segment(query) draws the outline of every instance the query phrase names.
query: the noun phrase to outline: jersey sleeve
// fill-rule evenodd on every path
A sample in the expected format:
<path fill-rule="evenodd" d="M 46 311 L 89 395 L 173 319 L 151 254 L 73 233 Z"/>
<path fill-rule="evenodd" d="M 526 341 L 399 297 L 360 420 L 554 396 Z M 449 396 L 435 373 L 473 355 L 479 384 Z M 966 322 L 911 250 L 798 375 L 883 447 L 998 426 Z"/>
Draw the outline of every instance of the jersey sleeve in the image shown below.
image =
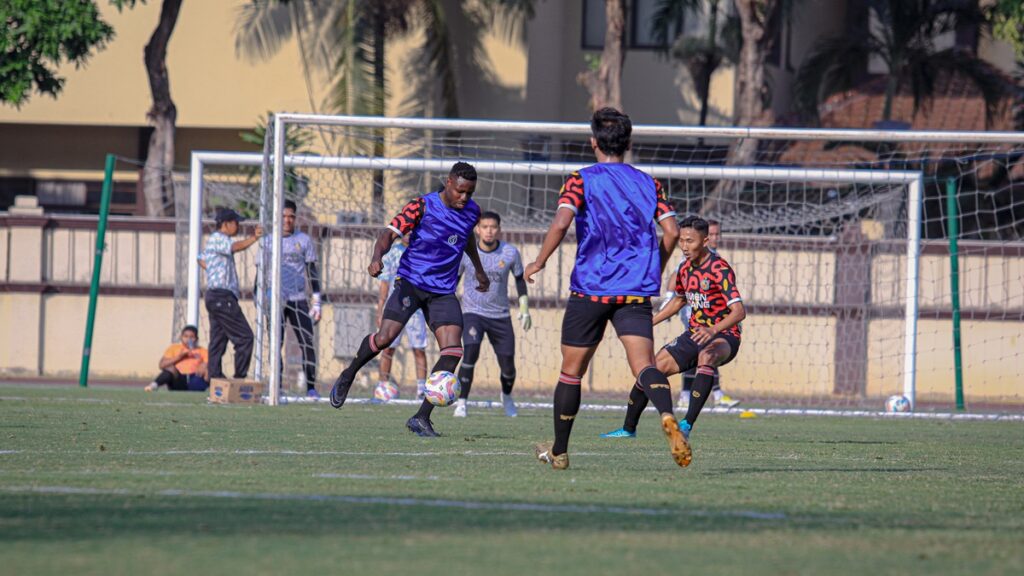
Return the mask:
<path fill-rule="evenodd" d="M 511 272 L 514 277 L 522 277 L 524 274 L 524 268 L 522 259 L 521 254 L 517 248 L 513 247 L 512 248 L 513 257 L 511 265 Z"/>
<path fill-rule="evenodd" d="M 200 258 L 207 261 L 211 255 L 218 254 L 231 256 L 231 240 L 225 235 L 217 233 L 210 236 L 207 241 L 204 251 L 200 254 Z"/>
<path fill-rule="evenodd" d="M 418 198 L 407 203 L 399 213 L 391 221 L 387 227 L 400 236 L 404 236 L 413 231 L 422 219 L 425 212 L 425 202 L 422 198 Z"/>
<path fill-rule="evenodd" d="M 674 217 L 676 213 L 671 203 L 669 202 L 667 193 L 658 179 L 653 179 L 657 197 L 657 202 L 655 216 L 656 221 L 660 222 L 670 217 Z"/>
<path fill-rule="evenodd" d="M 304 254 L 306 263 L 317 263 L 317 258 L 314 245 L 311 238 L 308 236 L 304 236 Z"/>
<path fill-rule="evenodd" d="M 577 172 L 573 172 L 566 181 L 561 190 L 557 205 L 558 209 L 564 208 L 569 209 L 576 215 L 584 206 L 584 193 L 582 176 Z"/>
<path fill-rule="evenodd" d="M 677 269 L 675 277 L 675 294 L 681 297 L 685 297 L 686 288 L 684 282 L 686 274 L 685 272 L 687 260 L 683 260 Z"/>
<path fill-rule="evenodd" d="M 167 348 L 163 354 L 163 359 L 170 359 L 174 358 L 179 354 L 178 349 L 179 344 L 172 344 Z"/>
<path fill-rule="evenodd" d="M 737 302 L 741 302 L 742 298 L 739 290 L 736 284 L 735 274 L 731 267 L 727 267 L 722 270 L 721 274 L 720 285 L 723 295 L 726 299 L 726 305 L 729 306 Z"/>

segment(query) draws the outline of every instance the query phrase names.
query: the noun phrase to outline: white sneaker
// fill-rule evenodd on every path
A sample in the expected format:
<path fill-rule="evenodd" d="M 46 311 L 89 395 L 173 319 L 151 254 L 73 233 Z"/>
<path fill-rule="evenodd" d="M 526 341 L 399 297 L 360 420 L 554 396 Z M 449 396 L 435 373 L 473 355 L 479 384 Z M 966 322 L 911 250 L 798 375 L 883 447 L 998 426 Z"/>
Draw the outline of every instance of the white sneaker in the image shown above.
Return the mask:
<path fill-rule="evenodd" d="M 461 398 L 457 400 L 453 416 L 457 418 L 463 418 L 467 417 L 467 408 L 465 399 Z"/>
<path fill-rule="evenodd" d="M 732 408 L 736 406 L 740 403 L 740 400 L 732 397 L 720 391 L 716 391 L 716 393 L 713 393 L 713 398 L 715 405 L 727 408 Z"/>
<path fill-rule="evenodd" d="M 689 395 L 684 390 L 680 395 L 676 404 L 675 410 L 684 411 L 688 410 L 690 399 Z"/>
<path fill-rule="evenodd" d="M 517 417 L 517 407 L 511 395 L 507 395 L 501 392 L 501 399 L 504 410 L 507 417 Z"/>
<path fill-rule="evenodd" d="M 159 385 L 158 383 L 154 381 L 145 386 L 144 389 L 145 392 L 155 392 L 159 390 Z"/>

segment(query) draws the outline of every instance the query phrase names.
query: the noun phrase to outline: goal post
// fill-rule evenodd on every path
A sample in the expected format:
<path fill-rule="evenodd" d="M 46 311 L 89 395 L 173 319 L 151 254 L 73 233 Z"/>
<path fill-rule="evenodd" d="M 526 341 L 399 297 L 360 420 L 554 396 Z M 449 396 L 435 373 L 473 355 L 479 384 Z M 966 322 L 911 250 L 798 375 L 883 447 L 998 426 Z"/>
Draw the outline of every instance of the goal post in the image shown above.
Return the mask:
<path fill-rule="evenodd" d="M 1002 214 L 991 215 L 982 204 L 989 195 L 1024 192 L 1024 134 L 1001 132 L 926 132 L 653 126 L 634 125 L 634 165 L 660 179 L 680 213 L 699 213 L 722 222 L 724 257 L 735 267 L 750 315 L 744 323 L 744 350 L 723 373 L 723 387 L 766 404 L 878 409 L 885 394 L 902 394 L 915 403 L 948 403 L 942 352 L 948 348 L 949 255 L 944 235 L 945 210 L 936 208 L 936 189 L 953 178 L 959 183 L 966 366 L 984 386 L 968 386 L 968 399 L 990 396 L 1019 402 L 1022 397 L 1015 377 L 997 367 L 1021 358 L 1004 337 L 1024 322 L 1024 299 L 1012 289 L 1024 276 L 1024 223 Z M 375 235 L 408 199 L 432 191 L 457 159 L 471 162 L 480 174 L 475 201 L 502 214 L 503 234 L 531 261 L 555 208 L 559 187 L 569 173 L 591 163 L 588 124 L 278 114 L 269 127 L 264 154 L 200 153 L 193 160 L 192 192 L 208 195 L 191 203 L 192 216 L 200 217 L 214 196 L 245 204 L 270 238 L 279 239 L 284 197 L 296 201 L 319 248 L 324 288 L 324 318 L 317 330 L 322 394 L 355 350 L 348 341 L 371 330 L 377 283 L 364 272 Z M 531 292 L 535 328 L 527 335 L 516 328 L 520 368 L 517 389 L 543 390 L 557 364 L 558 312 L 563 306 L 575 245 L 565 241 Z M 280 290 L 281 251 L 274 242 L 260 271 L 267 278 L 244 278 L 242 291 L 258 282 L 256 311 L 257 373 L 269 386 L 271 404 L 284 395 L 279 351 L 283 338 Z M 617 346 L 603 345 L 584 384 L 595 391 L 624 390 L 628 378 Z M 188 318 L 199 317 L 198 235 L 189 234 Z M 743 138 L 760 141 L 758 155 L 750 166 L 729 166 L 724 151 Z M 317 143 L 311 153 L 291 153 L 285 134 L 306 129 Z M 476 374 L 483 390 L 497 382 L 486 346 Z M 655 331 L 659 345 L 682 330 L 676 321 Z M 711 201 L 730 182 L 736 194 L 711 209 Z M 240 268 L 253 269 L 254 250 L 239 254 Z M 410 378 L 408 356 L 392 374 Z M 679 257 L 677 252 L 663 281 L 666 288 Z"/>

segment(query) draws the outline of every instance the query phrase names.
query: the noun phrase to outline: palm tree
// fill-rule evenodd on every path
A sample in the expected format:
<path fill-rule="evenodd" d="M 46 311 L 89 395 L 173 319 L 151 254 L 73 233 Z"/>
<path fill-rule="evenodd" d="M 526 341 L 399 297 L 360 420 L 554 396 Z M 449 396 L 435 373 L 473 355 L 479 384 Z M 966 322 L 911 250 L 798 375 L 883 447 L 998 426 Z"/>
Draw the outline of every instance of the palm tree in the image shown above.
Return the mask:
<path fill-rule="evenodd" d="M 485 22 L 470 22 L 469 33 L 461 37 L 457 50 L 449 27 L 450 17 L 467 15 L 472 18 L 474 13 L 466 9 L 467 0 L 252 0 L 239 10 L 236 25 L 236 53 L 251 60 L 265 60 L 275 55 L 286 42 L 295 39 L 299 46 L 311 107 L 316 111 L 317 103 L 312 100 L 314 74 L 321 74 L 332 84 L 326 104 L 330 110 L 346 114 L 383 115 L 388 92 L 385 68 L 385 52 L 388 41 L 407 38 L 422 30 L 423 38 L 416 61 L 411 63 L 412 101 L 405 106 L 405 110 L 427 110 L 436 93 L 443 117 L 459 117 L 457 72 L 460 63 L 482 62 L 479 34 Z M 510 23 L 532 13 L 532 0 L 485 0 L 484 6 Z M 383 205 L 383 171 L 374 171 L 373 208 L 378 211 Z M 372 155 L 384 156 L 383 134 L 373 138 Z"/>
<path fill-rule="evenodd" d="M 651 21 L 652 31 L 657 45 L 666 46 L 666 51 L 686 67 L 694 84 L 694 89 L 700 101 L 699 126 L 705 126 L 709 107 L 710 85 L 713 74 L 723 64 L 737 62 L 740 42 L 738 22 L 733 18 L 722 18 L 720 11 L 721 0 L 661 0 Z M 693 37 L 680 34 L 669 50 L 670 36 L 677 25 L 687 17 L 694 17 L 706 10 L 708 18 L 706 35 Z"/>
<path fill-rule="evenodd" d="M 830 95 L 853 87 L 859 73 L 866 69 L 870 57 L 878 58 L 887 65 L 885 95 L 881 122 L 891 122 L 893 101 L 902 89 L 909 88 L 913 98 L 914 113 L 926 105 L 934 93 L 936 80 L 942 73 L 963 75 L 978 88 L 986 106 L 987 119 L 991 120 L 1005 94 L 1004 84 L 988 65 L 972 53 L 961 48 L 937 49 L 936 38 L 941 34 L 953 31 L 958 24 L 983 24 L 987 21 L 976 0 L 869 0 L 868 6 L 877 23 L 862 34 L 850 34 L 818 42 L 797 73 L 794 89 L 799 108 L 817 117 L 817 105 Z"/>

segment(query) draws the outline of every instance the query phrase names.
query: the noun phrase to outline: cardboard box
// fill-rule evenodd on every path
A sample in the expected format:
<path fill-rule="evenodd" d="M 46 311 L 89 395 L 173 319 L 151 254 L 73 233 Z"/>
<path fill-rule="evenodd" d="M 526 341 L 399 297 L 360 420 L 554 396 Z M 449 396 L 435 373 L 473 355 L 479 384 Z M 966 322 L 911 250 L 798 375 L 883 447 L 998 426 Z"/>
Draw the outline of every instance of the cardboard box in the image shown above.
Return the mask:
<path fill-rule="evenodd" d="M 210 382 L 209 397 L 209 402 L 217 403 L 260 404 L 264 388 L 262 383 L 254 380 L 219 378 L 215 378 Z"/>

